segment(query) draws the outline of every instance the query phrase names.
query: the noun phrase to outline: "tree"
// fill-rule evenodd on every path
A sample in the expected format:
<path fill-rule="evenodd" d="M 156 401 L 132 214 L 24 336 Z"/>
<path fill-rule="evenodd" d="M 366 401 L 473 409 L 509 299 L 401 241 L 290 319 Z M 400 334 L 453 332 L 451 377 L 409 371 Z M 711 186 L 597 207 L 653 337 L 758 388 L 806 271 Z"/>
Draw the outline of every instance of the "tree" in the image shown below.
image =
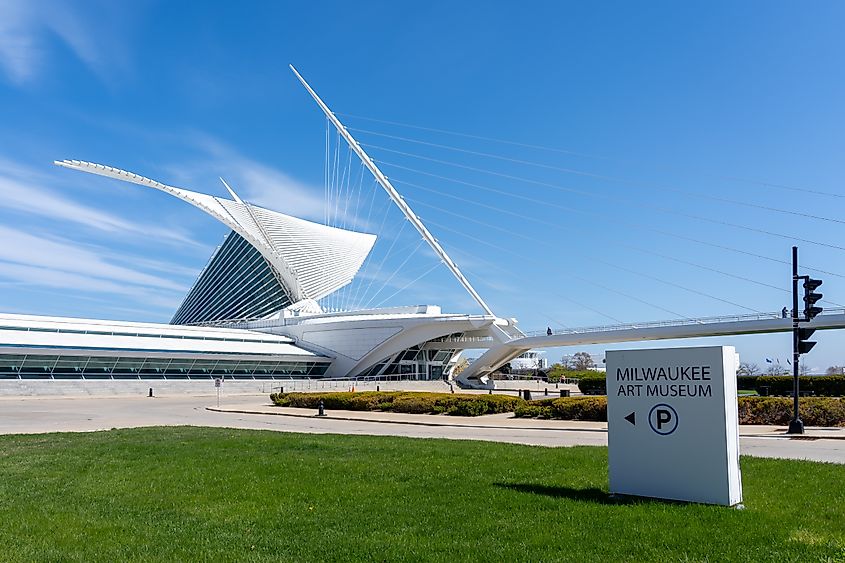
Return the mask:
<path fill-rule="evenodd" d="M 845 367 L 841 366 L 831 366 L 827 368 L 826 373 L 828 375 L 841 375 L 845 374 Z"/>
<path fill-rule="evenodd" d="M 805 363 L 800 363 L 799 366 L 799 374 L 802 375 L 809 375 L 810 370 L 809 366 Z"/>
<path fill-rule="evenodd" d="M 749 362 L 742 362 L 737 372 L 738 375 L 747 376 L 756 376 L 760 374 L 760 369 L 758 364 Z"/>
<path fill-rule="evenodd" d="M 555 363 L 550 367 L 546 373 L 546 378 L 549 383 L 558 383 L 559 381 L 567 376 L 567 372 L 570 371 L 567 367 L 559 363 Z"/>
<path fill-rule="evenodd" d="M 766 370 L 766 374 L 772 376 L 788 375 L 789 371 L 779 363 L 771 363 Z"/>
<path fill-rule="evenodd" d="M 452 371 L 452 377 L 456 377 L 469 366 L 469 361 L 465 358 L 461 357 L 458 361 L 454 367 Z"/>
<path fill-rule="evenodd" d="M 563 361 L 564 365 L 568 368 L 575 371 L 586 371 L 597 366 L 588 352 L 578 352 L 571 356 L 564 356 Z"/>

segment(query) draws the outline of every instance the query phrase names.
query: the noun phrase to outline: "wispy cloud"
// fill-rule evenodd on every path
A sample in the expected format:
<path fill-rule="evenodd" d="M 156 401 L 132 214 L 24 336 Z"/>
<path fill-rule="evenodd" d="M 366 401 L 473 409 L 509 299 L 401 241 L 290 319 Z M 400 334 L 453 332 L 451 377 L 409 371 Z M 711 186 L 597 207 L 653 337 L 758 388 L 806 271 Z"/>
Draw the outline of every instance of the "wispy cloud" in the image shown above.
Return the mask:
<path fill-rule="evenodd" d="M 124 306 L 131 303 L 174 311 L 189 286 L 136 269 L 118 265 L 104 258 L 109 253 L 100 248 L 80 246 L 72 241 L 17 230 L 0 225 L 0 238 L 5 244 L 0 245 L 0 279 L 7 283 L 23 283 L 30 289 L 61 290 L 70 298 L 81 296 L 107 294 L 122 296 Z"/>
<path fill-rule="evenodd" d="M 202 164 L 202 169 L 207 173 L 226 178 L 240 196 L 255 204 L 290 215 L 313 220 L 320 220 L 324 217 L 325 204 L 321 188 L 311 186 L 299 181 L 282 171 L 242 155 L 233 148 L 218 140 L 208 136 L 197 136 L 197 145 L 211 157 Z"/>
<path fill-rule="evenodd" d="M 160 293 L 113 281 L 101 279 L 81 274 L 57 270 L 52 268 L 10 263 L 0 260 L 0 277 L 16 282 L 26 284 L 28 288 L 37 287 L 63 290 L 68 292 L 68 297 L 74 297 L 80 292 L 100 294 L 104 293 L 128 297 L 133 301 L 149 306 L 170 310 L 175 310 L 181 299 L 175 294 L 169 296 Z"/>
<path fill-rule="evenodd" d="M 35 73 L 42 55 L 35 35 L 32 30 L 28 7 L 25 1 L 10 0 L 0 4 L 0 63 L 12 81 L 19 84 L 28 81 Z"/>
<path fill-rule="evenodd" d="M 323 187 L 308 184 L 277 168 L 247 157 L 229 145 L 209 135 L 194 133 L 186 136 L 194 139 L 194 144 L 202 154 L 200 158 L 165 167 L 177 186 L 202 192 L 228 196 L 219 181 L 219 177 L 224 178 L 241 198 L 253 204 L 285 214 L 318 222 L 324 222 L 326 205 Z M 372 226 L 367 224 L 364 213 L 356 213 L 355 206 L 368 204 L 370 200 L 350 191 L 344 195 L 350 201 L 340 200 L 333 211 L 336 221 L 332 223 L 344 228 L 370 232 Z"/>
<path fill-rule="evenodd" d="M 126 3 L 104 2 L 89 2 L 83 7 L 100 23 L 107 23 L 94 30 L 82 13 L 79 4 L 72 6 L 66 2 L 49 2 L 41 0 L 3 0 L 0 4 L 0 65 L 12 82 L 19 85 L 30 82 L 35 79 L 47 60 L 48 40 L 51 35 L 58 38 L 69 47 L 78 58 L 103 79 L 107 79 L 114 70 L 124 67 L 124 51 L 119 40 L 118 9 Z"/>
<path fill-rule="evenodd" d="M 134 223 L 113 214 L 74 201 L 43 185 L 45 176 L 23 166 L 0 159 L 0 203 L 0 207 L 71 223 L 80 224 L 93 229 L 110 233 L 125 233 L 143 236 L 178 244 L 195 245 L 199 244 L 177 228 L 162 228 L 154 225 Z"/>
<path fill-rule="evenodd" d="M 89 278 L 172 291 L 185 292 L 186 286 L 162 277 L 149 274 L 130 268 L 113 264 L 103 259 L 98 252 L 78 245 L 70 241 L 32 234 L 4 226 L 0 226 L 0 240 L 5 241 L 0 247 L 0 261 L 32 267 L 44 268 L 56 272 L 80 274 Z"/>

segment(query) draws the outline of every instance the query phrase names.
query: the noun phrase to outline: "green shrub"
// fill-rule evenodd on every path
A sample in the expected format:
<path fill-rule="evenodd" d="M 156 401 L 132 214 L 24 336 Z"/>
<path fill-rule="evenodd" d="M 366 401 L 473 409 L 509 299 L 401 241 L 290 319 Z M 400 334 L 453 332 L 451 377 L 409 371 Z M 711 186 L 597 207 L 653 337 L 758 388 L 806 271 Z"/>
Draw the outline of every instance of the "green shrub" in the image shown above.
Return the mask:
<path fill-rule="evenodd" d="M 757 390 L 757 380 L 759 376 L 737 376 L 737 390 Z"/>
<path fill-rule="evenodd" d="M 535 404 L 533 402 L 527 402 L 516 407 L 514 414 L 516 418 L 537 418 L 548 419 L 552 418 L 552 408 L 543 404 Z"/>
<path fill-rule="evenodd" d="M 339 392 L 335 393 L 296 393 L 274 394 L 270 396 L 274 404 L 281 406 L 316 409 L 321 399 L 327 409 L 384 411 L 417 414 L 447 414 L 461 416 L 479 416 L 485 414 L 514 412 L 515 417 L 602 422 L 607 420 L 607 397 L 573 397 L 526 401 L 514 396 L 409 392 L 365 392 L 361 393 Z M 792 402 L 790 398 L 770 397 L 742 397 L 738 399 L 739 424 L 787 425 L 792 418 Z M 845 426 L 845 398 L 819 397 L 801 397 L 799 409 L 804 423 L 809 426 Z"/>
<path fill-rule="evenodd" d="M 829 376 L 817 376 L 800 378 L 800 385 L 804 384 L 806 379 L 811 391 L 817 396 L 838 397 L 845 396 L 845 375 L 831 375 Z"/>
<path fill-rule="evenodd" d="M 571 397 L 544 401 L 531 401 L 519 406 L 515 410 L 515 416 L 523 418 L 551 418 L 560 420 L 607 421 L 607 397 Z M 738 399 L 739 424 L 774 425 L 787 425 L 792 417 L 792 402 L 789 398 L 769 397 L 742 397 Z M 799 412 L 805 424 L 809 426 L 845 426 L 845 398 L 802 397 L 799 404 Z"/>
<path fill-rule="evenodd" d="M 572 420 L 606 422 L 607 418 L 607 397 L 569 397 L 529 402 L 516 408 L 514 412 L 516 417 L 527 418 L 549 418 L 561 420 Z"/>
<path fill-rule="evenodd" d="M 587 372 L 579 377 L 578 387 L 581 392 L 586 395 L 606 395 L 606 374 L 599 372 Z"/>
<path fill-rule="evenodd" d="M 441 394 L 404 393 L 394 398 L 393 403 L 392 412 L 411 414 L 422 414 L 435 413 L 435 409 L 438 405 L 438 398 L 443 401 Z"/>
<path fill-rule="evenodd" d="M 830 376 L 799 376 L 799 385 L 801 393 L 808 393 L 818 396 L 838 397 L 845 396 L 845 375 L 832 375 Z M 763 396 L 763 387 L 768 387 L 768 395 L 775 396 L 791 396 L 793 391 L 793 376 L 758 376 L 756 380 L 754 389 Z"/>
<path fill-rule="evenodd" d="M 488 410 L 486 402 L 463 399 L 460 399 L 455 402 L 447 412 L 451 415 L 460 416 L 478 416 L 487 414 Z"/>
<path fill-rule="evenodd" d="M 316 409 L 321 399 L 326 409 L 362 411 L 383 411 L 413 414 L 450 414 L 462 416 L 475 416 L 511 412 L 524 401 L 518 397 L 496 395 L 436 393 L 414 392 L 336 392 L 332 393 L 301 393 L 271 394 L 271 401 L 278 406 Z"/>
<path fill-rule="evenodd" d="M 607 421 L 607 401 L 606 397 L 597 397 L 575 398 L 569 398 L 556 399 L 552 405 L 552 412 L 562 418 L 566 418 L 572 420 L 595 421 Z"/>
<path fill-rule="evenodd" d="M 787 425 L 792 418 L 793 408 L 793 402 L 790 398 L 768 397 L 741 397 L 738 404 L 739 420 L 740 424 Z M 804 397 L 799 400 L 799 413 L 805 425 L 810 426 L 845 426 L 845 399 L 839 398 L 815 397 Z"/>

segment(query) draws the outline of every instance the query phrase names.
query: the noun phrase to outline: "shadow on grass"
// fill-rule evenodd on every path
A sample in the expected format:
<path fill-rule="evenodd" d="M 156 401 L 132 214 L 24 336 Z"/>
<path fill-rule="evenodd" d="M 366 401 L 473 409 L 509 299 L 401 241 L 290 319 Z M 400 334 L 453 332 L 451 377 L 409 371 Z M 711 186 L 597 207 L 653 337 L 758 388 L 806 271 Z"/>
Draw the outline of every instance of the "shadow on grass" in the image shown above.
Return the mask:
<path fill-rule="evenodd" d="M 619 505 L 638 504 L 644 501 L 635 497 L 613 496 L 605 491 L 594 487 L 578 489 L 570 487 L 558 486 L 551 486 L 536 484 L 514 483 L 494 483 L 493 485 L 497 487 L 513 490 L 518 492 L 535 494 L 547 496 L 555 498 L 567 498 L 573 500 L 610 505 Z"/>

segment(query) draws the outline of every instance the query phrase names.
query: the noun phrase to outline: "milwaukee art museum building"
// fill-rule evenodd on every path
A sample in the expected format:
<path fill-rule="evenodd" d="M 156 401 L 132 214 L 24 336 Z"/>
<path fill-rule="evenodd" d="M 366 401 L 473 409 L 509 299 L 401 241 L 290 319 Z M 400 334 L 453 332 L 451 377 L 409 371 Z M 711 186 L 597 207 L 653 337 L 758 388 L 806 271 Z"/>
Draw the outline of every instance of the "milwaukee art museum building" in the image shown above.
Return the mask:
<path fill-rule="evenodd" d="M 376 242 L 376 235 L 304 220 L 245 202 L 226 184 L 230 198 L 217 197 L 168 185 L 112 167 L 78 160 L 55 161 L 61 167 L 136 184 L 175 197 L 216 219 L 230 231 L 213 254 L 168 324 L 121 322 L 84 319 L 0 314 L 0 380 L 207 380 L 220 377 L 233 380 L 288 380 L 292 378 L 376 378 L 398 376 L 416 379 L 441 379 L 447 377 L 461 350 L 496 347 L 524 336 L 515 326 L 516 321 L 496 316 L 377 166 L 293 66 L 293 72 L 346 143 L 443 264 L 478 303 L 484 314 L 445 314 L 436 304 L 346 311 L 324 311 L 318 302 L 351 283 Z M 479 369 L 474 364 L 463 377 L 470 377 Z"/>
<path fill-rule="evenodd" d="M 375 235 L 340 229 L 292 217 L 242 201 L 231 189 L 231 200 L 173 187 L 122 170 L 81 161 L 59 161 L 60 166 L 114 178 L 157 189 L 196 207 L 231 229 L 201 273 L 168 324 L 159 324 L 0 314 L 0 379 L 211 379 L 262 379 L 376 377 L 398 374 L 420 379 L 442 379 L 459 349 L 492 340 L 492 327 L 509 327 L 511 322 L 488 315 L 443 314 L 439 307 L 431 305 L 325 313 L 317 302 L 351 282 L 375 243 Z"/>

